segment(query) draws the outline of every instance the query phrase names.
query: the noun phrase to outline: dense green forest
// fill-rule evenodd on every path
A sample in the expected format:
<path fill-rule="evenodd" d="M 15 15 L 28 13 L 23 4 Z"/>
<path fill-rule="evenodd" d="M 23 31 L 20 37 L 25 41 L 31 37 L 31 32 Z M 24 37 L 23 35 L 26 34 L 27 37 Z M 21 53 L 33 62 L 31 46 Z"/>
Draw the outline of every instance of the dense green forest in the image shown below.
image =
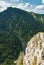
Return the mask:
<path fill-rule="evenodd" d="M 37 33 L 42 31 L 43 33 L 44 31 L 44 15 L 40 14 L 36 14 L 32 12 L 28 12 L 15 8 L 9 7 L 11 8 L 6 8 L 8 9 L 0 13 L 0 64 L 5 65 L 16 65 L 12 62 L 16 60 L 17 60 L 18 57 L 21 50 L 23 53 L 22 46 L 22 41 L 26 42 L 26 44 L 28 40 L 29 41 L 31 37 Z"/>

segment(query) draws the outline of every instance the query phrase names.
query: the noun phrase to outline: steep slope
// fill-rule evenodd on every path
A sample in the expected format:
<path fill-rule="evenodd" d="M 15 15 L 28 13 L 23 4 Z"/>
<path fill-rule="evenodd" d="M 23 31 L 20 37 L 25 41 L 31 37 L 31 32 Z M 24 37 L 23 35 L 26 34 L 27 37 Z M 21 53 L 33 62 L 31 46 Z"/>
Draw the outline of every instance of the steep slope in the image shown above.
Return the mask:
<path fill-rule="evenodd" d="M 25 48 L 26 48 L 26 42 L 31 39 L 30 38 L 32 38 L 32 36 L 41 31 L 44 32 L 44 15 L 39 15 L 34 13 L 32 13 L 31 12 L 30 13 L 16 8 L 12 8 L 11 6 L 10 8 L 7 8 L 7 10 L 4 11 L 5 11 L 0 13 L 0 53 L 1 55 L 0 55 L 0 64 L 3 63 L 4 65 L 7 65 L 8 64 L 8 65 L 15 65 L 13 64 L 13 61 L 17 60 L 18 57 L 19 56 L 20 51 L 25 51 Z M 41 18 L 41 17 L 43 17 Z M 25 45 L 25 46 L 24 46 Z M 22 46 L 23 46 L 23 47 Z M 25 48 L 24 47 L 25 47 Z M 22 49 L 23 48 L 23 49 Z M 12 61 L 12 62 L 11 62 Z"/>
<path fill-rule="evenodd" d="M 44 16 L 40 16 L 39 14 L 39 16 L 36 14 L 27 12 L 16 8 L 10 8 L 12 7 L 9 8 L 5 11 L 1 13 L 0 14 L 0 30 L 2 30 L 12 33 L 10 32 L 16 33 L 23 39 L 26 41 L 31 37 L 30 35 L 34 36 L 32 35 L 35 34 L 35 33 L 40 31 L 44 31 L 44 22 L 43 20 L 42 22 L 41 17 L 43 17 L 42 19 L 44 20 Z M 39 21 L 39 19 L 40 19 L 40 20 Z M 32 34 L 32 32 L 33 32 L 33 33 Z"/>
<path fill-rule="evenodd" d="M 28 43 L 26 50 L 26 53 L 24 59 L 24 65 L 44 65 L 44 33 L 41 32 L 39 33 L 32 38 Z"/>

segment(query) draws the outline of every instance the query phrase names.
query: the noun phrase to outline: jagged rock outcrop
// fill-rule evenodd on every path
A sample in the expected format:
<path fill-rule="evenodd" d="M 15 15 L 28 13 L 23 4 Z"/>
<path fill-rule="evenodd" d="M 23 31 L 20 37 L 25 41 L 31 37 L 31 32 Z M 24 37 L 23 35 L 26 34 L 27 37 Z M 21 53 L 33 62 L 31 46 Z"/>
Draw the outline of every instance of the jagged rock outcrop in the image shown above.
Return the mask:
<path fill-rule="evenodd" d="M 26 48 L 26 53 L 24 57 L 23 64 L 24 65 L 44 65 L 44 33 L 41 32 L 39 33 L 32 38 L 28 43 L 28 44 Z"/>

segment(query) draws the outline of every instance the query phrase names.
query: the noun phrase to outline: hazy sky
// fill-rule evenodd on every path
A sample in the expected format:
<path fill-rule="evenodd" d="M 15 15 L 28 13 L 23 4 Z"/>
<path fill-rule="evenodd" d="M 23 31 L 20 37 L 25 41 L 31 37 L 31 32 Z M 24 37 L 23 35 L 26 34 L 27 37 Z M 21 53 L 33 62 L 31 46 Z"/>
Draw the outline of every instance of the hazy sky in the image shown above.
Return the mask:
<path fill-rule="evenodd" d="M 16 7 L 30 12 L 31 11 L 35 12 L 36 13 L 44 14 L 44 0 L 0 0 L 0 12 L 6 9 L 8 8 L 6 7 Z"/>

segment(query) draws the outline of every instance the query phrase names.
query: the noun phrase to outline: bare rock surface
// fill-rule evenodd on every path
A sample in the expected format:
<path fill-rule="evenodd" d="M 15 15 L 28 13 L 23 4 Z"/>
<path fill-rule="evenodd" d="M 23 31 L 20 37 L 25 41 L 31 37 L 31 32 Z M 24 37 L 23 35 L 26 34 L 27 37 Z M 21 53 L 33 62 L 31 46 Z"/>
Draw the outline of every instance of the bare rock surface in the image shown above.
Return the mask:
<path fill-rule="evenodd" d="M 44 33 L 40 32 L 32 38 L 28 43 L 26 49 L 24 58 L 23 63 L 23 65 L 44 65 Z"/>

